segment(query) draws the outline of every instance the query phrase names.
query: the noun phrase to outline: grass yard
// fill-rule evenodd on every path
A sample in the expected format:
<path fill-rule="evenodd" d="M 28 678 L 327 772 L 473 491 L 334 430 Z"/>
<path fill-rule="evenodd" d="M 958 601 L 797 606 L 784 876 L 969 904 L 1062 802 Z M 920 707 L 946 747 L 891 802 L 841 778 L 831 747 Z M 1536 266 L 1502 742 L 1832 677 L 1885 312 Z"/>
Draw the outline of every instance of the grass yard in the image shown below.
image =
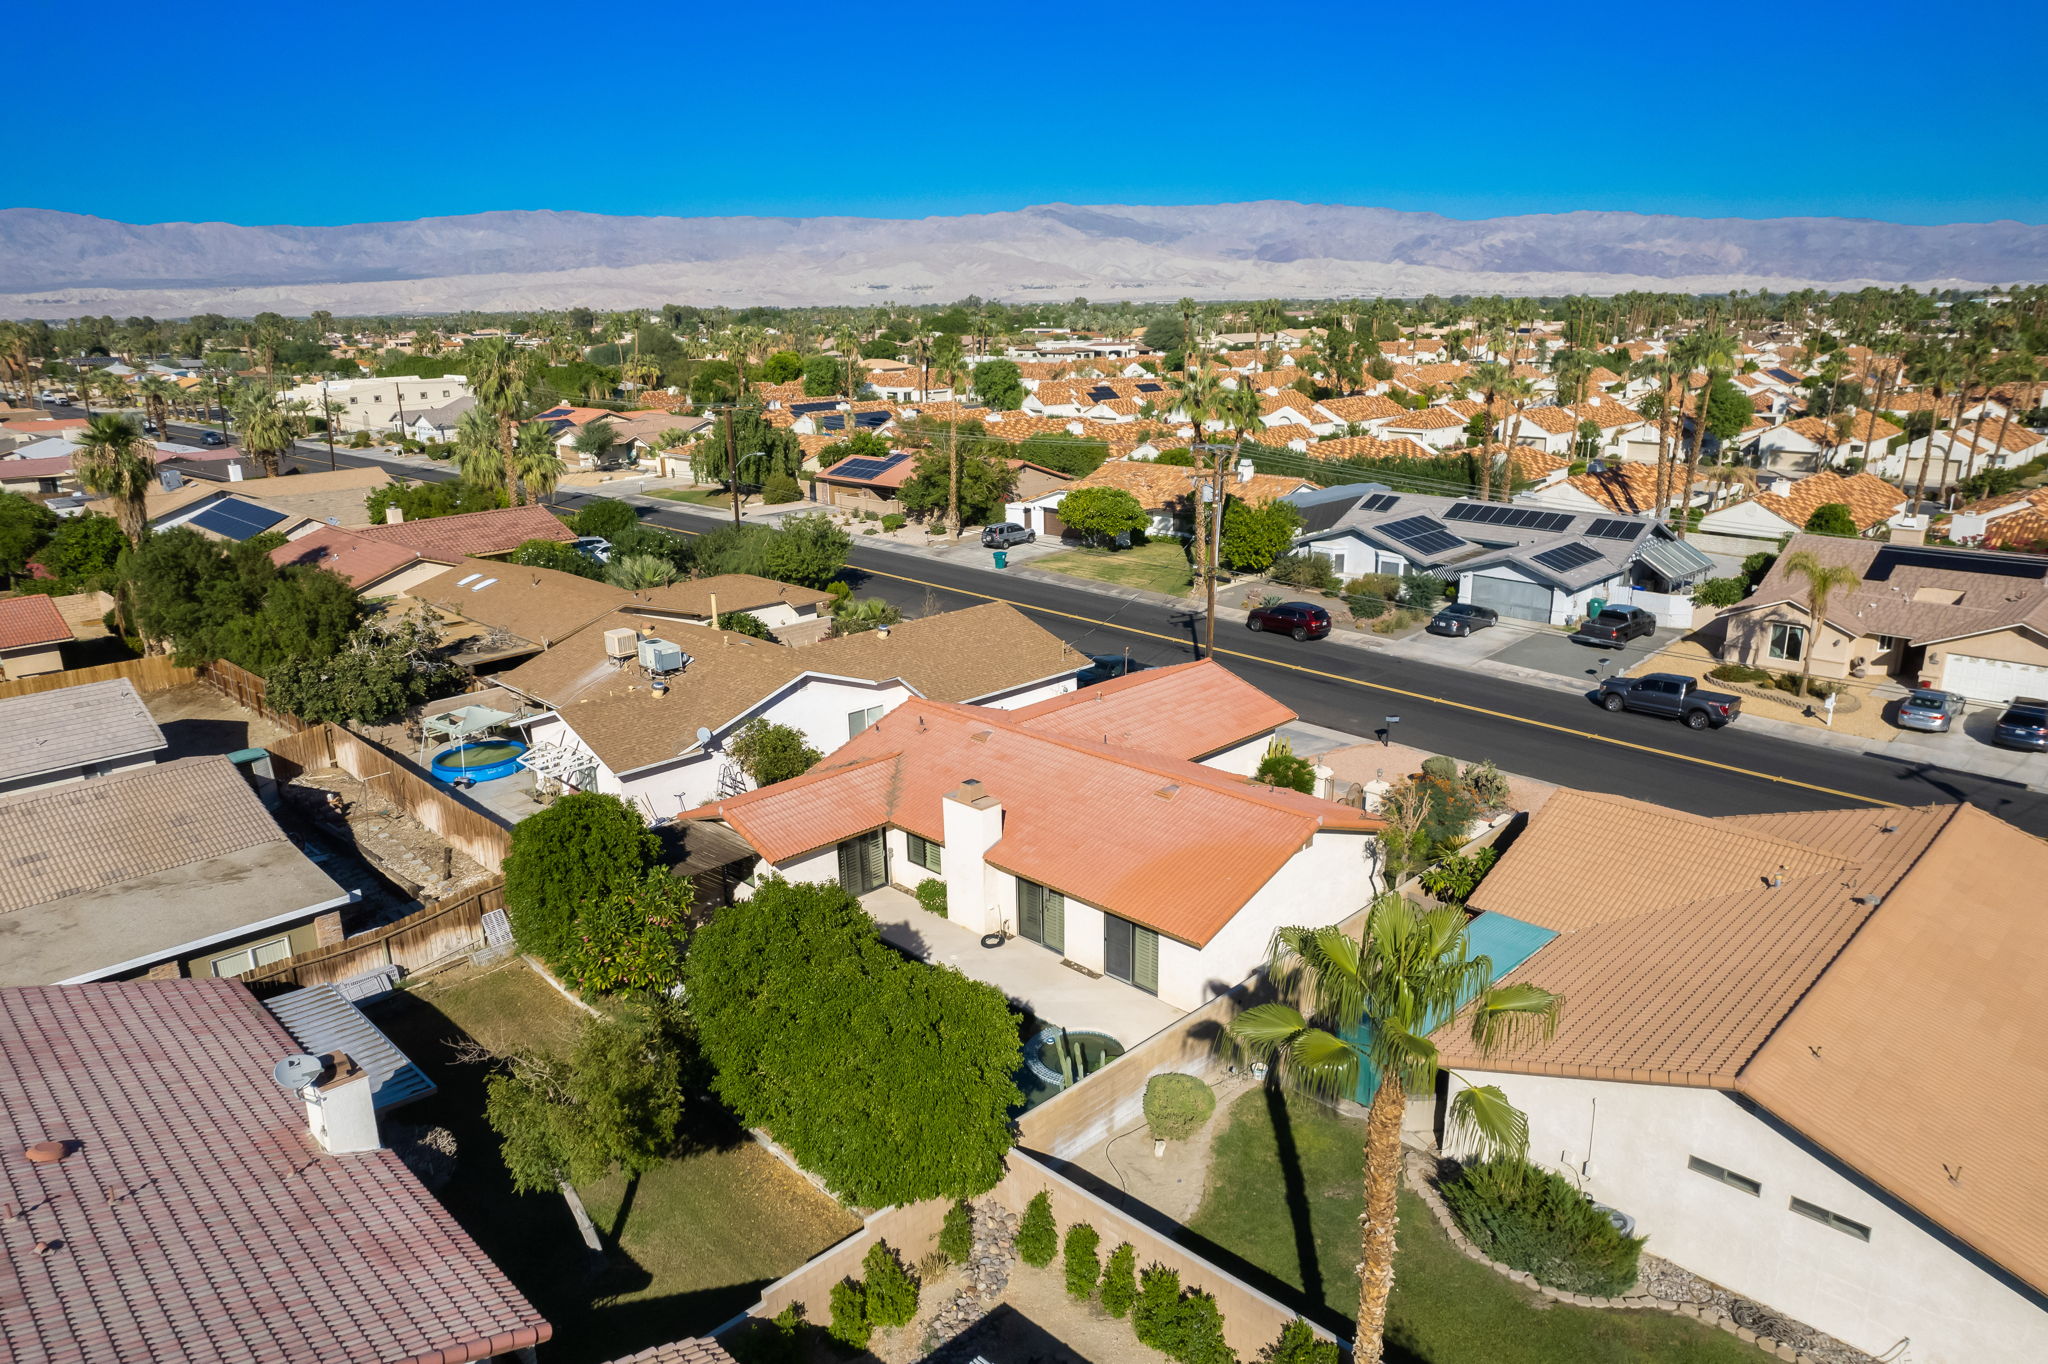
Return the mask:
<path fill-rule="evenodd" d="M 610 1252 L 603 1269 L 593 1269 L 561 1197 L 517 1194 L 497 1154 L 498 1140 L 484 1119 L 484 1066 L 457 1063 L 453 1049 L 470 1039 L 496 1051 L 522 1046 L 559 1053 L 572 1045 L 585 1015 L 516 958 L 488 969 L 451 972 L 371 1006 L 374 1019 L 440 1086 L 438 1094 L 394 1114 L 395 1122 L 446 1126 L 458 1140 L 458 1172 L 438 1197 L 555 1328 L 555 1338 L 539 1350 L 543 1363 L 573 1364 L 610 1359 L 712 1329 L 756 1301 L 760 1289 L 858 1228 L 858 1220 L 743 1135 L 723 1113 L 701 1109 L 687 1122 L 677 1157 L 634 1183 L 612 1177 L 579 1191 Z"/>
<path fill-rule="evenodd" d="M 1203 1254 L 1335 1330 L 1348 1332 L 1357 1300 L 1357 1221 L 1362 1205 L 1362 1122 L 1342 1119 L 1317 1104 L 1295 1098 L 1278 1106 L 1261 1090 L 1238 1099 L 1216 1144 L 1204 1203 L 1188 1225 Z M 1757 1364 L 1760 1352 L 1721 1331 L 1666 1313 L 1585 1309 L 1552 1303 L 1459 1254 L 1412 1192 L 1401 1196 L 1400 1248 L 1387 1334 L 1387 1359 L 1406 1364 Z"/>
<path fill-rule="evenodd" d="M 1161 537 L 1127 550 L 1113 551 L 1091 547 L 1067 550 L 1028 561 L 1029 566 L 1130 587 L 1178 595 L 1185 593 L 1192 580 L 1188 552 L 1178 539 Z"/>

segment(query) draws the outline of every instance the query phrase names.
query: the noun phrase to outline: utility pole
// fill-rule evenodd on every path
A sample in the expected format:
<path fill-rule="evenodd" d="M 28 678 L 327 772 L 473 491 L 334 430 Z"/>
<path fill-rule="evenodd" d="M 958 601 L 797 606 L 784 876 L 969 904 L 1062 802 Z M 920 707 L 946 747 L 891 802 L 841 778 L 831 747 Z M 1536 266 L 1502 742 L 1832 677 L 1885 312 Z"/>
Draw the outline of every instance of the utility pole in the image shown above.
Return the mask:
<path fill-rule="evenodd" d="M 736 528 L 741 524 L 741 499 L 738 455 L 736 445 L 736 407 L 730 407 L 724 414 L 730 485 L 732 494 L 732 507 L 733 523 Z"/>

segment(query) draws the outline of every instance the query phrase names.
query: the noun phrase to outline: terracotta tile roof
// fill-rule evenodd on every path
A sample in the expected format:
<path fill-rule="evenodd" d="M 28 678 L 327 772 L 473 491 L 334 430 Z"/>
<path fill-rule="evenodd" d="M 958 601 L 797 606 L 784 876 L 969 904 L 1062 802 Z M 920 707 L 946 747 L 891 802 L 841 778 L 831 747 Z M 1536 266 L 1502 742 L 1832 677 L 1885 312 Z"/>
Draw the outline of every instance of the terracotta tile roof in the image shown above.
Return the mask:
<path fill-rule="evenodd" d="M 1901 429 L 1872 412 L 1855 414 L 1848 440 L 1869 443 L 1877 441 L 1887 441 L 1901 433 Z M 1805 416 L 1783 423 L 1780 428 L 1797 434 L 1819 445 L 1834 445 L 1840 440 L 1831 419 L 1812 416 Z"/>
<path fill-rule="evenodd" d="M 1011 711 L 1010 716 L 1034 732 L 1099 742 L 1180 759 L 1199 760 L 1298 718 L 1295 712 L 1209 659 L 1133 673 Z"/>
<path fill-rule="evenodd" d="M 1579 419 L 1572 409 L 1554 406 L 1531 406 L 1523 408 L 1519 414 L 1511 412 L 1500 420 L 1507 430 L 1512 432 L 1518 415 L 1524 429 L 1533 427 L 1553 435 L 1575 433 Z"/>
<path fill-rule="evenodd" d="M 723 818 L 772 864 L 886 824 L 943 842 L 942 800 L 970 779 L 1004 805 L 1003 835 L 986 854 L 988 863 L 1199 947 L 1206 944 L 1317 832 L 1375 832 L 1383 822 L 1346 806 L 1260 785 L 1192 763 L 1107 745 L 1037 733 L 1006 712 L 912 700 L 899 707 L 803 776 L 717 803 L 691 814 Z"/>
<path fill-rule="evenodd" d="M 16 1364 L 178 1364 L 228 1360 L 273 1364 L 314 1360 L 403 1361 L 480 1359 L 549 1339 L 550 1327 L 389 1149 L 329 1156 L 311 1142 L 303 1102 L 271 1082 L 272 1064 L 300 1048 L 281 1024 L 235 981 L 194 979 L 0 990 L 0 1189 L 11 1206 L 37 1210 L 9 1231 L 10 1253 L 0 1259 L 0 1353 Z M 73 1139 L 80 1149 L 59 1164 L 34 1165 L 16 1157 L 26 1145 L 48 1139 Z M 47 1258 L 28 1251 L 37 1237 L 60 1243 Z"/>
<path fill-rule="evenodd" d="M 1408 409 L 1381 394 L 1324 399 L 1320 405 L 1345 422 L 1361 423 L 1386 419 L 1397 420 L 1408 415 Z"/>
<path fill-rule="evenodd" d="M 51 643 L 69 642 L 73 637 L 72 631 L 49 597 L 43 594 L 0 599 L 0 649 L 11 649 Z"/>
<path fill-rule="evenodd" d="M 1896 514 L 1908 499 L 1902 490 L 1875 475 L 1861 472 L 1845 476 L 1828 470 L 1794 481 L 1785 493 L 1758 492 L 1752 501 L 1782 518 L 1795 529 L 1803 530 L 1809 518 L 1823 504 L 1846 504 L 1859 531 L 1867 531 Z"/>
<path fill-rule="evenodd" d="M 708 1337 L 683 1340 L 652 1348 L 610 1362 L 610 1364 L 735 1364 L 733 1357 L 714 1339 Z"/>
<path fill-rule="evenodd" d="M 510 552 L 528 539 L 547 539 L 566 544 L 576 538 L 565 523 L 540 504 L 527 505 L 359 528 L 356 533 L 370 540 L 403 546 L 426 558 L 450 564 L 471 556 L 486 557 Z"/>
<path fill-rule="evenodd" d="M 419 559 L 417 551 L 403 545 L 380 542 L 339 527 L 322 527 L 274 549 L 269 556 L 279 566 L 301 565 L 323 568 L 340 575 L 359 591 Z"/>
<path fill-rule="evenodd" d="M 1993 521 L 1988 525 L 1982 538 L 1982 543 L 1993 548 L 2016 549 L 2027 549 L 2039 552 L 2048 548 L 2048 507 L 2036 507 L 2025 511 L 2009 514 Z"/>
<path fill-rule="evenodd" d="M 1184 466 L 1161 465 L 1145 460 L 1116 460 L 1103 463 L 1097 469 L 1071 483 L 1068 488 L 1110 487 L 1129 492 L 1148 510 L 1182 505 L 1191 495 L 1196 471 Z M 1255 473 L 1248 482 L 1229 475 L 1227 492 L 1256 506 L 1314 485 L 1310 479 Z"/>
<path fill-rule="evenodd" d="M 1566 481 L 1575 489 L 1612 510 L 1629 515 L 1655 512 L 1656 471 L 1654 465 L 1638 462 L 1626 461 L 1610 465 L 1600 474 L 1589 473 L 1573 476 Z M 1681 483 L 1685 480 L 1682 468 L 1673 468 L 1671 474 L 1673 483 Z M 1675 496 L 1671 499 L 1675 504 L 1685 499 Z"/>
<path fill-rule="evenodd" d="M 1387 439 L 1372 437 L 1341 437 L 1314 442 L 1309 447 L 1309 453 L 1322 458 L 1379 459 L 1433 459 L 1442 457 L 1441 453 L 1406 437 Z"/>
<path fill-rule="evenodd" d="M 1417 411 L 1412 411 L 1389 423 L 1385 429 L 1392 431 L 1419 431 L 1440 430 L 1464 426 L 1470 418 L 1442 406 L 1434 406 Z"/>
<path fill-rule="evenodd" d="M 1604 430 L 1641 424 L 1646 420 L 1629 406 L 1607 397 L 1598 403 L 1578 403 L 1564 409 L 1577 421 L 1591 420 Z"/>

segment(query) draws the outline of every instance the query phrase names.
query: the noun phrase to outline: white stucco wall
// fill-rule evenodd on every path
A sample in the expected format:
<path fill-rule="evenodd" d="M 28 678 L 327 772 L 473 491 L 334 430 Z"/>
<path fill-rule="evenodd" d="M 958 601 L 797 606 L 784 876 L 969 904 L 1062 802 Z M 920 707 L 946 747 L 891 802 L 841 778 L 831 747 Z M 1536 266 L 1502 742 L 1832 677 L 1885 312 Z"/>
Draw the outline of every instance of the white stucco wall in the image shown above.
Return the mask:
<path fill-rule="evenodd" d="M 1274 731 L 1266 731 L 1238 744 L 1199 759 L 1202 765 L 1242 776 L 1250 776 L 1255 772 L 1274 736 Z"/>
<path fill-rule="evenodd" d="M 1594 1197 L 1635 1217 L 1651 1251 L 1875 1355 L 1911 1342 L 1891 1358 L 1921 1364 L 2011 1364 L 2048 1358 L 2048 1312 L 1728 1095 L 1705 1089 L 1469 1072 L 1473 1084 L 1496 1084 L 1530 1117 L 1530 1159 L 1570 1177 Z M 1868 1243 L 1789 1210 L 1793 1196 L 1871 1228 Z M 1762 1183 L 1756 1197 L 1687 1168 L 1694 1156 Z"/>

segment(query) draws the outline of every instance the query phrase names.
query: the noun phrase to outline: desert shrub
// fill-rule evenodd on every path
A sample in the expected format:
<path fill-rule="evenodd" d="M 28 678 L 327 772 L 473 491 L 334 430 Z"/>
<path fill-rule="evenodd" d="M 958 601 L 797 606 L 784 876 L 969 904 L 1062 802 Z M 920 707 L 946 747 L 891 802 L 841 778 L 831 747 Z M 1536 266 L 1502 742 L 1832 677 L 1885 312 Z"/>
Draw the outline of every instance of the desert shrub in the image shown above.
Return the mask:
<path fill-rule="evenodd" d="M 1238 1364 L 1237 1357 L 1225 1341 L 1222 1316 L 1213 1296 L 1207 1293 L 1191 1291 L 1184 1294 L 1175 1306 L 1166 1331 L 1167 1340 L 1161 1349 L 1180 1364 Z"/>
<path fill-rule="evenodd" d="M 727 1342 L 729 1350 L 740 1364 L 801 1364 L 806 1357 L 804 1307 L 802 1303 L 792 1303 L 770 1320 L 754 1319 L 743 1333 L 737 1333 Z"/>
<path fill-rule="evenodd" d="M 1051 1263 L 1059 1249 L 1057 1229 L 1051 1210 L 1049 1195 L 1042 1190 L 1030 1201 L 1020 1222 L 1015 1244 L 1018 1255 L 1029 1265 L 1042 1268 Z"/>
<path fill-rule="evenodd" d="M 1773 675 L 1766 670 L 1737 663 L 1723 663 L 1709 671 L 1708 676 L 1712 680 L 1728 683 L 1737 683 L 1770 686 Z"/>
<path fill-rule="evenodd" d="M 1470 855 L 1454 855 L 1444 858 L 1437 866 L 1422 873 L 1418 878 L 1423 889 L 1440 901 L 1447 903 L 1464 903 L 1477 887 L 1498 857 L 1495 849 L 1490 846 L 1477 849 Z"/>
<path fill-rule="evenodd" d="M 1441 755 L 1435 755 L 1423 760 L 1421 770 L 1426 777 L 1443 782 L 1455 782 L 1459 774 L 1455 760 Z"/>
<path fill-rule="evenodd" d="M 919 905 L 928 912 L 943 918 L 947 917 L 948 909 L 946 882 L 938 878 L 930 877 L 919 882 L 914 892 Z"/>
<path fill-rule="evenodd" d="M 859 1281 L 847 1278 L 834 1285 L 831 1291 L 831 1323 L 828 1330 L 831 1337 L 851 1351 L 866 1351 L 872 1337 L 873 1325 L 867 1315 L 865 1290 Z"/>
<path fill-rule="evenodd" d="M 1341 1350 L 1335 1342 L 1318 1338 L 1313 1329 L 1305 1320 L 1297 1318 L 1285 1327 L 1275 1341 L 1261 1349 L 1256 1364 L 1341 1364 Z"/>
<path fill-rule="evenodd" d="M 1276 736 L 1270 743 L 1253 777 L 1256 782 L 1306 793 L 1313 793 L 1315 781 L 1315 763 L 1293 752 L 1290 741 Z"/>
<path fill-rule="evenodd" d="M 1512 797 L 1507 779 L 1490 759 L 1465 766 L 1460 779 L 1465 788 L 1483 810 L 1497 810 L 1506 808 Z"/>
<path fill-rule="evenodd" d="M 1064 1242 L 1064 1262 L 1067 1293 L 1074 1299 L 1084 1301 L 1093 1295 L 1101 1270 L 1098 1254 L 1100 1235 L 1090 1224 L 1076 1223 L 1069 1227 Z"/>
<path fill-rule="evenodd" d="M 912 1271 L 921 1286 L 929 1286 L 953 1264 L 950 1258 L 943 1250 L 935 1249 L 928 1252 L 918 1260 Z"/>
<path fill-rule="evenodd" d="M 1696 604 L 1714 607 L 1723 607 L 1738 604 L 1749 592 L 1749 583 L 1739 575 L 1705 580 L 1696 585 L 1693 592 L 1693 599 Z"/>
<path fill-rule="evenodd" d="M 1385 615 L 1388 608 L 1387 600 L 1379 594 L 1370 592 L 1360 592 L 1347 596 L 1346 601 L 1355 618 L 1369 621 L 1376 620 Z"/>
<path fill-rule="evenodd" d="M 954 1264 L 965 1264 L 972 1255 L 973 1235 L 972 1211 L 970 1205 L 963 1200 L 956 1200 L 948 1210 L 944 1218 L 938 1240 L 938 1247 Z"/>
<path fill-rule="evenodd" d="M 1402 581 L 1401 599 L 1404 605 L 1414 610 L 1431 611 L 1446 595 L 1445 579 L 1424 572 L 1407 576 Z"/>
<path fill-rule="evenodd" d="M 1388 573 L 1367 573 L 1351 579 L 1344 588 L 1346 594 L 1373 594 L 1385 599 L 1395 599 L 1401 594 L 1402 581 L 1399 575 Z"/>
<path fill-rule="evenodd" d="M 873 1326 L 894 1327 L 908 1324 L 917 1314 L 920 1286 L 904 1266 L 898 1253 L 882 1239 L 869 1249 L 863 1261 L 866 1315 Z"/>
<path fill-rule="evenodd" d="M 1488 1160 L 1467 1165 L 1441 1186 L 1444 1200 L 1468 1237 L 1490 1257 L 1531 1274 L 1540 1282 L 1565 1291 L 1605 1297 L 1624 1292 L 1635 1283 L 1642 1238 L 1625 1236 L 1563 1177 L 1518 1160 Z"/>
<path fill-rule="evenodd" d="M 1215 1109 L 1215 1095 L 1208 1083 L 1196 1076 L 1178 1073 L 1154 1075 L 1148 1080 L 1143 1097 L 1144 1114 L 1154 1138 L 1184 1140 L 1194 1135 L 1209 1119 Z"/>
<path fill-rule="evenodd" d="M 1131 1312 L 1134 1333 L 1141 1343 L 1163 1351 L 1173 1341 L 1178 1320 L 1181 1286 L 1178 1272 L 1155 1263 L 1140 1274 L 1138 1293 Z"/>
<path fill-rule="evenodd" d="M 1338 585 L 1338 579 L 1332 570 L 1327 556 L 1301 553 L 1280 556 L 1273 561 L 1267 576 L 1274 582 L 1297 588 L 1321 591 L 1333 591 Z"/>
<path fill-rule="evenodd" d="M 769 474 L 762 486 L 762 499 L 764 504 L 777 505 L 795 502 L 802 499 L 802 492 L 795 478 L 786 472 L 779 471 Z"/>
<path fill-rule="evenodd" d="M 880 520 L 881 529 L 886 532 L 892 532 L 901 528 L 906 522 L 907 518 L 903 513 L 891 512 L 882 516 Z"/>
<path fill-rule="evenodd" d="M 1409 627 L 1421 620 L 1428 613 L 1415 609 L 1403 607 L 1372 621 L 1371 628 L 1375 634 L 1390 634 Z"/>
<path fill-rule="evenodd" d="M 1105 1311 L 1113 1317 L 1122 1318 L 1129 1313 L 1137 1297 L 1137 1287 L 1135 1275 L 1135 1250 L 1129 1242 L 1123 1242 L 1114 1249 L 1106 1262 L 1100 1281 L 1099 1299 Z"/>
<path fill-rule="evenodd" d="M 1774 552 L 1760 551 L 1747 556 L 1742 560 L 1741 569 L 1742 575 L 1749 589 L 1753 590 L 1769 572 L 1779 556 Z"/>

